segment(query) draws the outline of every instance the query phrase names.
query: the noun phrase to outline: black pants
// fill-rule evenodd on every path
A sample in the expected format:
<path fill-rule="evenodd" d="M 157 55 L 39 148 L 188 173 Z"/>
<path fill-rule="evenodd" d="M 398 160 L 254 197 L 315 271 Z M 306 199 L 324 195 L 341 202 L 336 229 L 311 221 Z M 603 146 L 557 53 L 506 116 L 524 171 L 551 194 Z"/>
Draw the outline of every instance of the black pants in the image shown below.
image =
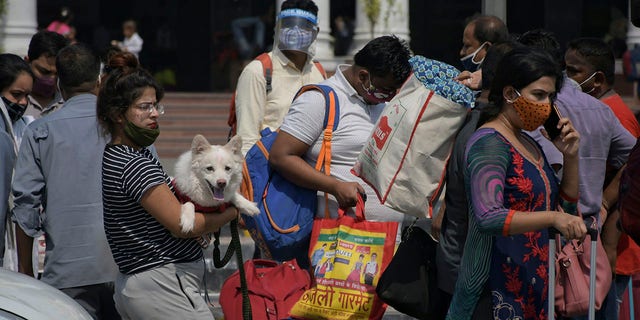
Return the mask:
<path fill-rule="evenodd" d="M 492 315 L 493 313 L 493 305 L 491 293 L 488 289 L 485 288 L 480 296 L 473 314 L 472 319 L 477 320 L 485 320 L 493 319 Z M 433 311 L 433 316 L 428 319 L 439 320 L 443 320 L 445 319 L 452 299 L 452 295 L 440 289 L 437 298 L 437 302 L 433 304 L 437 307 Z"/>

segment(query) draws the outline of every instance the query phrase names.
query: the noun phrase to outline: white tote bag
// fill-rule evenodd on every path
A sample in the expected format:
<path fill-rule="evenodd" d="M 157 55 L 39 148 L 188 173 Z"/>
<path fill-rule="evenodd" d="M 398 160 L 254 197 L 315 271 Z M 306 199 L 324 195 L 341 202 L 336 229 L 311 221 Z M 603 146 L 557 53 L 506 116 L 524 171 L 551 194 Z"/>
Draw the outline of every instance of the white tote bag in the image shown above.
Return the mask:
<path fill-rule="evenodd" d="M 446 164 L 450 154 L 456 134 L 466 118 L 467 108 L 428 89 L 413 73 L 394 98 L 387 104 L 374 128 L 372 135 L 360 154 L 351 172 L 361 178 L 375 190 L 381 203 L 400 212 L 413 216 L 431 218 L 433 207 L 444 185 Z"/>

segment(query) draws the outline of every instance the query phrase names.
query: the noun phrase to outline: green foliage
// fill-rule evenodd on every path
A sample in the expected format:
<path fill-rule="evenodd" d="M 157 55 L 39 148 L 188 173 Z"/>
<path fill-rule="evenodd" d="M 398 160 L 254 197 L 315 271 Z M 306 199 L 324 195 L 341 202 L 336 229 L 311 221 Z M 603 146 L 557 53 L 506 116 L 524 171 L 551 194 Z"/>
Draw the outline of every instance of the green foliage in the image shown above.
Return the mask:
<path fill-rule="evenodd" d="M 384 24 L 385 28 L 389 28 L 388 23 L 390 16 L 391 15 L 393 11 L 392 8 L 393 8 L 395 4 L 395 0 L 387 0 L 387 9 L 384 16 Z"/>
<path fill-rule="evenodd" d="M 380 15 L 381 7 L 381 0 L 362 0 L 364 3 L 364 7 L 365 13 L 370 23 L 370 28 L 371 38 L 375 37 L 374 36 L 374 29 Z"/>
<path fill-rule="evenodd" d="M 371 37 L 373 40 L 375 26 L 378 22 L 381 12 L 382 7 L 381 5 L 382 0 L 362 0 L 364 4 L 364 10 L 367 17 L 370 23 L 370 29 Z M 386 0 L 387 4 L 386 8 L 386 12 L 384 14 L 384 20 L 385 28 L 388 28 L 388 21 L 391 14 L 393 10 L 391 9 L 394 7 L 396 0 Z"/>
<path fill-rule="evenodd" d="M 166 89 L 174 89 L 177 83 L 176 78 L 175 72 L 170 68 L 166 68 L 162 70 L 155 73 L 154 76 L 155 80 Z"/>

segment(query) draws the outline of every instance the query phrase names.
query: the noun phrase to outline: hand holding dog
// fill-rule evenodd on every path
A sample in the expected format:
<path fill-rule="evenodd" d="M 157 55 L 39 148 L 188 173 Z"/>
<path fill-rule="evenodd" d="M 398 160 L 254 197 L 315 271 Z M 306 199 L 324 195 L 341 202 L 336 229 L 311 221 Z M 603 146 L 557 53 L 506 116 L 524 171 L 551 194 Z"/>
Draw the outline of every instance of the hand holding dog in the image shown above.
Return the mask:
<path fill-rule="evenodd" d="M 173 193 L 166 184 L 160 184 L 148 190 L 143 196 L 140 202 L 146 211 L 150 214 L 177 238 L 190 238 L 215 231 L 238 216 L 238 210 L 233 206 L 229 206 L 222 212 L 218 214 L 205 214 L 198 212 L 193 212 L 193 229 L 188 232 L 182 231 L 182 226 L 180 216 L 185 207 L 181 205 Z M 194 208 L 193 203 L 188 203 L 187 208 Z"/>
<path fill-rule="evenodd" d="M 207 214 L 199 213 L 204 217 L 206 226 L 212 225 L 215 229 L 214 232 L 218 232 L 220 228 L 235 219 L 239 216 L 239 209 L 233 206 L 229 206 L 220 214 Z M 218 215 L 221 219 L 213 219 Z"/>
<path fill-rule="evenodd" d="M 217 232 L 220 228 L 239 216 L 239 211 L 237 208 L 231 205 L 221 212 L 216 214 L 208 214 L 197 212 L 195 210 L 194 204 L 190 202 L 187 202 L 181 205 L 181 215 L 180 224 L 182 233 L 173 235 L 177 237 L 184 237 L 184 235 L 199 236 L 200 232 L 195 231 L 203 228 L 197 228 L 198 220 L 202 218 L 205 231 L 204 233 Z M 183 219 L 184 215 L 191 217 L 190 219 Z"/>

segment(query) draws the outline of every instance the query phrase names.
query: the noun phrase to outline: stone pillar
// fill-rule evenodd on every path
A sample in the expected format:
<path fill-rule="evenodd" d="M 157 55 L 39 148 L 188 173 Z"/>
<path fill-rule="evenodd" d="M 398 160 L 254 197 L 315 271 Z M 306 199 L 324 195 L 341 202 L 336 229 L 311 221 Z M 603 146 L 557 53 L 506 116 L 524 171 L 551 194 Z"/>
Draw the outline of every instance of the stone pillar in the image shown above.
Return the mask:
<path fill-rule="evenodd" d="M 495 16 L 499 18 L 507 25 L 507 0 L 482 0 L 482 13 L 486 15 L 491 15 Z"/>
<path fill-rule="evenodd" d="M 627 46 L 629 50 L 632 50 L 640 45 L 640 28 L 634 26 L 629 20 L 628 24 L 627 41 Z M 640 95 L 638 81 L 633 81 L 633 93 L 634 101 L 638 101 L 637 100 Z M 622 70 L 621 61 L 618 59 L 616 62 L 616 73 L 624 73 L 618 70 Z M 640 65 L 636 65 L 636 68 L 640 67 Z"/>
<path fill-rule="evenodd" d="M 22 57 L 26 56 L 30 39 L 37 30 L 37 17 L 36 0 L 7 0 L 6 7 L 6 13 L 2 20 L 0 27 L 0 39 L 3 52 L 16 54 Z"/>
<path fill-rule="evenodd" d="M 632 49 L 639 45 L 640 45 L 640 28 L 639 28 L 635 26 L 629 21 L 628 25 L 627 40 L 627 45 L 629 49 Z"/>
<path fill-rule="evenodd" d="M 351 56 L 356 53 L 368 42 L 372 39 L 380 36 L 393 34 L 409 43 L 410 39 L 409 26 L 409 0 L 393 0 L 390 6 L 388 0 L 379 0 L 381 8 L 379 17 L 373 31 L 373 36 L 371 35 L 370 22 L 365 13 L 365 3 L 361 0 L 356 0 L 355 29 L 353 42 L 351 52 Z"/>
<path fill-rule="evenodd" d="M 333 52 L 332 47 L 330 42 L 331 38 L 330 33 L 331 29 L 330 18 L 330 5 L 329 0 L 315 0 L 315 2 L 318 7 L 318 19 L 319 33 L 317 37 L 316 44 L 316 53 L 315 58 L 323 62 L 329 60 L 333 58 Z"/>

